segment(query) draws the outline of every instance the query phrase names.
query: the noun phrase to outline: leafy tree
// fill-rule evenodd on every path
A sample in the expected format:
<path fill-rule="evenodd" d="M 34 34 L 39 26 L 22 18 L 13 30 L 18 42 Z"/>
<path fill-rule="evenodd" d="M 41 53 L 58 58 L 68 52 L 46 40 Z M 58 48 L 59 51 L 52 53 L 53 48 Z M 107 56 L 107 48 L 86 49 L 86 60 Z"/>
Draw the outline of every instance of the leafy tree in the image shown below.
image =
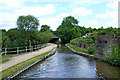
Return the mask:
<path fill-rule="evenodd" d="M 111 27 L 98 31 L 100 35 L 101 34 L 118 34 L 118 29 L 116 28 Z"/>
<path fill-rule="evenodd" d="M 64 18 L 61 24 L 57 29 L 57 36 L 59 36 L 61 38 L 62 42 L 62 43 L 66 43 L 71 42 L 69 41 L 75 37 L 77 36 L 72 34 L 75 34 L 78 30 L 77 31 L 77 26 L 78 22 L 77 19 L 73 18 L 75 17 L 69 16 L 65 18 Z"/>
<path fill-rule="evenodd" d="M 47 43 L 51 40 L 53 36 L 52 32 L 48 31 L 42 32 L 39 31 L 39 32 L 37 35 L 38 40 L 37 38 L 38 41 L 40 43 L 38 44 Z"/>
<path fill-rule="evenodd" d="M 10 42 L 9 37 L 8 38 L 6 30 L 2 30 L 2 48 L 9 47 L 10 47 L 10 44 L 7 42 Z"/>
<path fill-rule="evenodd" d="M 39 22 L 39 20 L 33 16 L 32 15 L 28 15 L 26 16 L 19 16 L 18 20 L 17 18 L 17 23 L 18 29 L 23 30 L 23 29 L 27 31 L 34 30 L 38 30 Z"/>
<path fill-rule="evenodd" d="M 46 25 L 42 25 L 41 28 L 40 32 L 41 30 L 41 32 L 50 31 L 50 26 Z"/>
<path fill-rule="evenodd" d="M 7 44 L 5 45 L 10 44 L 9 47 L 13 47 L 26 46 L 27 45 L 27 41 L 28 37 L 24 34 L 26 34 L 26 31 L 25 33 L 21 33 L 17 28 L 15 28 L 8 30 L 6 33 L 6 34 L 8 37 L 6 44 L 7 42 Z M 4 36 L 3 35 L 3 37 L 4 37 Z"/>
<path fill-rule="evenodd" d="M 82 28 L 82 26 L 78 26 L 78 22 L 77 19 L 73 18 L 75 17 L 69 16 L 65 18 L 64 18 L 61 24 L 57 29 L 58 30 L 53 33 L 55 34 L 59 37 L 61 38 L 63 44 L 64 43 L 69 43 L 70 41 L 71 40 L 75 38 L 80 37 L 86 34 L 88 30 L 88 29 L 83 26 Z M 92 31 L 92 28 L 91 29 Z"/>
<path fill-rule="evenodd" d="M 32 15 L 28 15 L 26 16 L 19 16 L 18 20 L 17 21 L 17 25 L 19 30 L 23 31 L 27 31 L 28 38 L 29 44 L 30 46 L 31 44 L 32 39 L 31 36 L 31 31 L 37 31 L 38 29 L 39 24 L 39 20 L 33 16 Z"/>
<path fill-rule="evenodd" d="M 94 29 L 93 30 L 90 26 L 88 29 L 87 27 L 87 33 L 91 33 L 95 30 Z"/>

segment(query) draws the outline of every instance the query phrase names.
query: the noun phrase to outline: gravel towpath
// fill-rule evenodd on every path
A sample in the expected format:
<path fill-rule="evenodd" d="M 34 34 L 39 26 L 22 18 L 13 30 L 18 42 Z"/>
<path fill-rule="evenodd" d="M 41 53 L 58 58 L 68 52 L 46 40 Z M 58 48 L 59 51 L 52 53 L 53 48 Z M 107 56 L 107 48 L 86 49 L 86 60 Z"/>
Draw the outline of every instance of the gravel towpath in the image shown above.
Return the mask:
<path fill-rule="evenodd" d="M 50 45 L 44 48 L 37 50 L 38 51 L 29 52 L 25 54 L 13 57 L 7 62 L 6 62 L 2 64 L 0 64 L 0 69 L 1 67 L 0 72 L 10 67 L 19 63 L 27 60 L 31 58 L 39 55 L 49 51 L 55 47 L 57 47 L 57 45 L 53 44 Z"/>

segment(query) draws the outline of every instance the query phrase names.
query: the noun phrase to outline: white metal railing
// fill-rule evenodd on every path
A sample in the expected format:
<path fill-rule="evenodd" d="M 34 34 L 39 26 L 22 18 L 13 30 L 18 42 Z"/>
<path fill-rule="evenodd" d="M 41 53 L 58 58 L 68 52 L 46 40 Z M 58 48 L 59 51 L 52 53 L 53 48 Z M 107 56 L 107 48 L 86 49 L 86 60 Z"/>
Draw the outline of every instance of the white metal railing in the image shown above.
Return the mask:
<path fill-rule="evenodd" d="M 6 55 L 8 53 L 15 53 L 19 54 L 21 52 L 26 52 L 26 54 L 29 50 L 29 52 L 36 51 L 37 50 L 45 47 L 51 45 L 50 43 L 46 43 L 48 44 L 43 44 L 30 46 L 19 47 L 7 48 L 0 49 L 1 53 L 0 54 L 1 57 L 4 53 Z"/>

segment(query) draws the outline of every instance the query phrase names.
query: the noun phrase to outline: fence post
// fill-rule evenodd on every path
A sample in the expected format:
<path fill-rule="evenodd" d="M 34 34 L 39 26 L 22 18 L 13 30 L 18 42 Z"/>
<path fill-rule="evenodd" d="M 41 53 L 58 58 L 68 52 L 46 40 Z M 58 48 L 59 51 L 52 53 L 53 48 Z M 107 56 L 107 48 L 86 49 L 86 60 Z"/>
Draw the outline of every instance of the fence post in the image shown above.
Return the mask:
<path fill-rule="evenodd" d="M 32 46 L 30 46 L 30 52 L 32 52 Z"/>
<path fill-rule="evenodd" d="M 38 46 L 39 45 L 36 45 L 36 51 Z"/>
<path fill-rule="evenodd" d="M 17 54 L 19 54 L 19 47 L 17 47 Z"/>
<path fill-rule="evenodd" d="M 37 45 L 37 49 L 39 49 L 39 45 Z"/>
<path fill-rule="evenodd" d="M 33 46 L 31 46 L 31 53 L 33 50 Z"/>
<path fill-rule="evenodd" d="M 33 50 L 33 45 L 32 47 L 32 52 Z"/>
<path fill-rule="evenodd" d="M 26 54 L 27 52 L 27 45 L 26 47 Z"/>
<path fill-rule="evenodd" d="M 7 48 L 5 48 L 5 56 L 7 52 Z"/>
<path fill-rule="evenodd" d="M 35 51 L 37 49 L 35 44 Z"/>
<path fill-rule="evenodd" d="M 39 45 L 37 45 L 37 49 L 39 49 Z"/>
<path fill-rule="evenodd" d="M 41 50 L 41 46 L 40 44 L 40 48 Z"/>

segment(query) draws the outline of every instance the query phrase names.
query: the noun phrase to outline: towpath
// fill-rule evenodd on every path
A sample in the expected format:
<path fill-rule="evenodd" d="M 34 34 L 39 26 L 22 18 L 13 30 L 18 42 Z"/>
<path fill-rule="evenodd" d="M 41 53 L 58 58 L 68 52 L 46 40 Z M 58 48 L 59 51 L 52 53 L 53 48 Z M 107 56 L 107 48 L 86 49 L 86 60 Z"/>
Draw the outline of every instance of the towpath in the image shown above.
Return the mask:
<path fill-rule="evenodd" d="M 50 44 L 50 45 L 44 48 L 37 50 L 38 51 L 29 52 L 25 54 L 13 57 L 8 61 L 2 64 L 0 64 L 0 69 L 1 67 L 0 72 L 6 69 L 19 63 L 27 60 L 31 58 L 39 55 L 49 51 L 55 47 L 56 47 L 58 46 L 54 44 Z"/>

